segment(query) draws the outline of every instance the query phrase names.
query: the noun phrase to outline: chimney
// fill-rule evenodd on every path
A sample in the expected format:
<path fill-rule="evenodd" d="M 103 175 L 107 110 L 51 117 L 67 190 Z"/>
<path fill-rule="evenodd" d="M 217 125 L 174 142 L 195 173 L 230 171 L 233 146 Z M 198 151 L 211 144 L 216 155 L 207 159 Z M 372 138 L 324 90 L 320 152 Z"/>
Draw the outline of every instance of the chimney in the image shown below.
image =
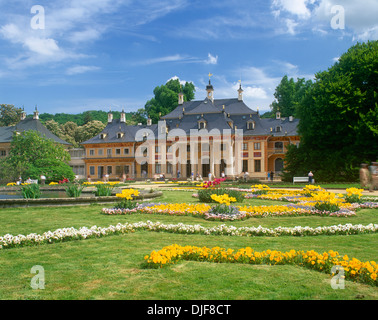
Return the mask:
<path fill-rule="evenodd" d="M 151 126 L 152 124 L 152 119 L 149 117 L 147 120 L 147 126 Z"/>
<path fill-rule="evenodd" d="M 184 101 L 184 92 L 183 94 L 182 89 L 178 95 L 178 103 L 179 105 L 183 105 Z"/>
<path fill-rule="evenodd" d="M 21 113 L 21 118 L 20 119 L 21 121 L 26 119 L 26 111 L 25 113 L 24 108 Z"/>
<path fill-rule="evenodd" d="M 34 120 L 39 120 L 39 113 L 37 109 L 37 107 L 36 105 L 33 117 Z"/>
<path fill-rule="evenodd" d="M 276 113 L 276 120 L 282 119 L 281 118 L 281 114 L 278 110 Z"/>
<path fill-rule="evenodd" d="M 126 115 L 124 111 L 124 110 L 123 108 L 120 116 L 120 121 L 121 123 L 125 123 L 126 121 Z"/>
<path fill-rule="evenodd" d="M 291 122 L 295 119 L 294 118 L 293 116 L 289 116 L 289 122 Z"/>
<path fill-rule="evenodd" d="M 108 114 L 108 123 L 111 123 L 113 120 L 113 114 L 111 113 L 111 109 Z"/>

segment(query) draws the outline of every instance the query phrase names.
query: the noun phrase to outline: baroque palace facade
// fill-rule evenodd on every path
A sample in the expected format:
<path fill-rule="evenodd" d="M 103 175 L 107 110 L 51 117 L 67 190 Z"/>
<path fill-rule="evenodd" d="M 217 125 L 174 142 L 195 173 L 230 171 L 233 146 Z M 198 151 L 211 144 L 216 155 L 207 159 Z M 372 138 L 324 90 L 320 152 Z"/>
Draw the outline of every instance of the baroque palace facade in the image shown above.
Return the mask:
<path fill-rule="evenodd" d="M 193 175 L 207 178 L 210 171 L 214 177 L 220 177 L 223 171 L 228 177 L 241 176 L 247 171 L 249 178 L 266 179 L 269 172 L 274 172 L 276 177 L 283 169 L 286 146 L 290 144 L 298 144 L 300 140 L 297 130 L 299 120 L 292 117 L 282 118 L 278 111 L 275 118 L 266 119 L 260 118 L 259 112 L 251 109 L 243 102 L 243 91 L 241 84 L 237 92 L 237 98 L 223 99 L 214 99 L 214 89 L 210 81 L 206 88 L 207 94 L 206 99 L 185 102 L 183 93 L 179 93 L 178 106 L 170 113 L 161 117 L 158 124 L 152 124 L 149 118 L 146 125 L 127 125 L 124 110 L 120 119 L 113 119 L 112 112 L 108 113 L 108 124 L 100 134 L 82 143 L 85 150 L 84 157 L 86 175 L 93 180 L 101 179 L 106 175 L 112 180 L 119 180 L 122 176 L 131 179 L 147 178 L 152 179 L 162 174 L 167 178 L 188 178 Z"/>

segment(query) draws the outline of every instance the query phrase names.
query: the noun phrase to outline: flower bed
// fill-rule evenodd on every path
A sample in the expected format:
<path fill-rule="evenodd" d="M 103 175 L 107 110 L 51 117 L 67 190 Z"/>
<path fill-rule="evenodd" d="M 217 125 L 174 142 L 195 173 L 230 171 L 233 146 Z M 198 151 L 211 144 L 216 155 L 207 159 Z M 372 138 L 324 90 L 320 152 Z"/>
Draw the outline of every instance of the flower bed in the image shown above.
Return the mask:
<path fill-rule="evenodd" d="M 150 203 L 138 204 L 134 209 L 110 208 L 103 208 L 101 213 L 112 215 L 125 215 L 134 213 L 153 214 L 161 214 L 183 216 L 187 215 L 201 217 L 207 219 L 224 221 L 229 220 L 243 219 L 251 217 L 260 218 L 272 216 L 323 216 L 348 217 L 356 215 L 355 209 L 362 208 L 378 208 L 378 203 L 369 203 L 355 204 L 350 208 L 343 208 L 335 212 L 314 209 L 314 207 L 301 204 L 275 205 L 269 206 L 234 206 L 238 212 L 233 212 L 234 216 L 230 213 L 228 217 L 224 213 L 217 214 L 211 211 L 213 207 L 207 204 L 165 203 Z"/>
<path fill-rule="evenodd" d="M 248 237 L 261 236 L 275 237 L 282 236 L 311 236 L 326 235 L 330 236 L 337 235 L 349 235 L 375 233 L 378 232 L 378 224 L 360 225 L 362 224 L 354 225 L 350 224 L 321 227 L 288 227 L 266 228 L 261 226 L 255 227 L 237 227 L 224 224 L 212 227 L 204 227 L 200 225 L 178 224 L 165 224 L 158 222 L 146 221 L 148 222 L 127 223 L 123 224 L 119 223 L 116 226 L 102 227 L 93 226 L 89 228 L 83 227 L 78 229 L 74 228 L 63 228 L 41 234 L 32 233 L 27 235 L 20 234 L 15 236 L 8 234 L 0 237 L 0 249 L 20 247 L 55 243 L 76 240 L 83 240 L 91 238 L 97 238 L 111 235 L 124 234 L 139 231 L 145 231 L 164 232 L 182 234 L 195 234 L 225 236 L 244 236 Z"/>
<path fill-rule="evenodd" d="M 174 245 L 165 247 L 158 251 L 154 251 L 149 255 L 144 256 L 146 266 L 157 268 L 177 263 L 183 260 L 192 261 L 201 261 L 221 263 L 245 263 L 259 265 L 263 264 L 270 265 L 286 265 L 284 264 L 296 265 L 330 274 L 333 266 L 340 266 L 344 267 L 345 275 L 345 279 L 364 283 L 375 286 L 378 285 L 377 277 L 378 271 L 378 266 L 376 262 L 372 261 L 362 262 L 355 258 L 350 259 L 347 255 L 341 256 L 337 251 L 329 250 L 328 252 L 320 253 L 314 251 L 292 250 L 284 252 L 269 249 L 261 252 L 258 252 L 249 247 L 243 248 L 237 250 L 218 247 L 209 248 L 205 247 L 187 246 Z"/>
<path fill-rule="evenodd" d="M 364 203 L 360 201 L 352 204 L 347 202 L 342 195 L 327 192 L 318 186 L 309 185 L 299 191 L 270 189 L 267 185 L 256 185 L 252 187 L 252 191 L 257 193 L 249 193 L 244 196 L 248 198 L 257 197 L 261 199 L 278 200 L 284 199 L 290 203 L 286 205 L 260 206 L 231 206 L 230 202 L 236 202 L 237 198 L 232 195 L 231 189 L 217 188 L 213 189 L 206 186 L 205 192 L 210 191 L 208 195 L 209 200 L 219 203 L 213 207 L 207 204 L 188 204 L 184 203 L 168 204 L 160 203 L 156 204 L 152 203 L 139 205 L 121 210 L 122 208 L 103 209 L 102 213 L 111 215 L 118 214 L 146 213 L 151 214 L 188 215 L 199 216 L 209 220 L 227 221 L 240 220 L 251 217 L 284 216 L 301 216 L 306 215 L 329 216 L 346 217 L 356 215 L 355 210 L 359 208 L 378 208 L 378 202 L 368 202 Z M 349 196 L 353 194 L 357 197 L 361 197 L 361 189 L 348 189 Z M 245 190 L 232 188 L 232 192 Z"/>

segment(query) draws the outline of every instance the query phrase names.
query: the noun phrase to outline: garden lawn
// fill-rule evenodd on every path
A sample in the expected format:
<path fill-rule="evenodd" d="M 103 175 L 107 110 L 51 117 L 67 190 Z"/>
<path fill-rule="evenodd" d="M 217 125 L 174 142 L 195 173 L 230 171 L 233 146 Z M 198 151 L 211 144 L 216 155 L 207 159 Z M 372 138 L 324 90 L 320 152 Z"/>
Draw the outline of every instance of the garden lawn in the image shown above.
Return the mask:
<path fill-rule="evenodd" d="M 330 287 L 330 275 L 295 266 L 256 266 L 240 264 L 221 264 L 202 262 L 184 262 L 161 269 L 144 269 L 142 265 L 144 256 L 171 244 L 228 248 L 237 249 L 248 246 L 258 251 L 270 249 L 285 251 L 292 249 L 299 250 L 314 250 L 321 253 L 332 249 L 363 261 L 371 260 L 378 261 L 378 234 L 343 236 L 285 237 L 249 237 L 186 235 L 159 232 L 138 231 L 130 234 L 108 236 L 103 238 L 82 240 L 28 247 L 0 250 L 0 299 L 158 299 L 344 299 L 378 299 L 378 291 L 376 287 L 347 281 L 344 290 L 335 290 Z M 167 224 L 171 223 L 200 224 L 204 226 L 214 226 L 222 223 L 195 217 L 139 214 L 114 216 L 100 214 L 102 206 L 92 204 L 91 206 L 69 207 L 0 209 L 0 235 L 39 233 L 65 227 L 90 227 L 94 225 L 105 227 L 119 223 L 146 221 L 160 221 Z M 242 221 L 227 222 L 228 225 L 240 226 L 262 226 L 272 228 L 280 226 L 328 226 L 338 224 L 361 224 L 378 223 L 378 209 L 364 209 L 358 211 L 355 217 L 342 218 L 332 217 L 286 217 L 252 218 Z M 155 201 L 163 202 L 198 202 L 190 192 L 172 191 L 165 191 L 163 197 Z M 45 290 L 33 290 L 30 286 L 31 279 L 34 275 L 30 271 L 35 264 L 45 267 Z M 280 202 L 249 199 L 242 204 L 259 205 L 281 204 Z"/>

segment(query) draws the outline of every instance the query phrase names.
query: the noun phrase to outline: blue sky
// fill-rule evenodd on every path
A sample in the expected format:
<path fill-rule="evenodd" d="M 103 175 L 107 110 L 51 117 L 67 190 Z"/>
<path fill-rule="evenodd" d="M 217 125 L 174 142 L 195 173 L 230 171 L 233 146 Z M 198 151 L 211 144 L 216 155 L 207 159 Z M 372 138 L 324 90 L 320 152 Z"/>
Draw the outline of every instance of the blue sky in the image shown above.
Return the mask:
<path fill-rule="evenodd" d="M 237 97 L 238 80 L 242 80 L 245 102 L 254 110 L 267 111 L 274 98 L 273 93 L 283 76 L 311 79 L 316 72 L 325 70 L 334 64 L 338 57 L 358 41 L 378 40 L 378 1 L 374 0 L 265 0 L 226 0 L 191 1 L 187 0 L 136 1 L 130 0 L 87 0 L 83 1 L 65 0 L 54 1 L 40 0 L 0 0 L 0 102 L 22 107 L 30 114 L 37 104 L 39 112 L 60 113 L 78 113 L 88 110 L 118 110 L 135 111 L 143 106 L 153 95 L 153 89 L 174 77 L 195 83 L 196 89 L 196 99 L 203 99 L 209 71 L 212 75 L 215 99 Z M 32 11 L 34 5 L 39 5 L 44 10 Z"/>

